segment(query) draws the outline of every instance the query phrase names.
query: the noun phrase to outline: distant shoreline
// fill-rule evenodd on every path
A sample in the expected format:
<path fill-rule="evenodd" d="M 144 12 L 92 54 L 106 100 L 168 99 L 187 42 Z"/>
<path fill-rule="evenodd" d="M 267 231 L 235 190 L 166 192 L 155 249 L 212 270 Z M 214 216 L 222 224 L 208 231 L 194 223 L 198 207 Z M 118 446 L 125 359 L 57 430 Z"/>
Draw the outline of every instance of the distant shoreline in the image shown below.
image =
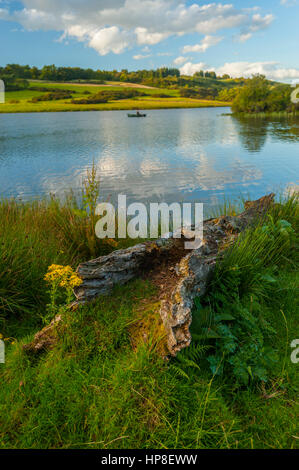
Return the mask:
<path fill-rule="evenodd" d="M 140 94 L 140 96 L 115 100 L 112 99 L 107 102 L 101 103 L 75 103 L 70 99 L 59 99 L 32 101 L 32 99 L 36 98 L 50 91 L 66 90 L 74 94 L 73 98 L 81 100 L 87 97 L 86 92 L 90 95 L 105 90 L 117 91 L 130 88 L 140 89 L 145 92 L 145 85 L 112 82 L 108 85 L 85 84 L 81 83 L 72 84 L 64 82 L 43 82 L 31 81 L 28 88 L 17 91 L 6 91 L 5 96 L 5 103 L 0 104 L 0 114 L 47 112 L 111 111 L 116 110 L 130 111 L 134 110 L 169 109 L 205 108 L 216 107 L 229 107 L 231 103 L 218 100 L 188 98 L 180 96 L 179 90 L 148 87 L 145 95 Z M 40 84 L 40 90 L 37 89 Z"/>
<path fill-rule="evenodd" d="M 46 109 L 36 110 L 28 109 L 30 110 L 5 111 L 1 111 L 0 107 L 0 114 L 25 114 L 48 113 L 53 113 L 58 112 L 62 113 L 79 112 L 104 111 L 102 112 L 109 111 L 135 111 L 137 107 L 127 108 L 104 108 L 106 109 L 96 108 L 81 109 L 77 106 L 76 109 Z M 231 107 L 227 105 L 207 105 L 203 106 L 199 105 L 200 106 L 173 106 L 159 107 L 155 107 L 145 108 L 147 107 L 137 108 L 148 111 L 155 110 L 160 110 L 183 109 L 201 109 L 222 108 Z"/>

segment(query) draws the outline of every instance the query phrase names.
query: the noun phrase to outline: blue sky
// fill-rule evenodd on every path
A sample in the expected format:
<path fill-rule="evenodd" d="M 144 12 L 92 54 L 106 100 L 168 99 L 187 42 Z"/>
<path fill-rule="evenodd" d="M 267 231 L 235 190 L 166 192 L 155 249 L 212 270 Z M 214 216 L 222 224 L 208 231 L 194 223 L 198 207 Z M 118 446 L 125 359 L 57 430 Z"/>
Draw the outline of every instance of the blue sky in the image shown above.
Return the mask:
<path fill-rule="evenodd" d="M 181 69 L 182 73 L 191 74 L 202 68 L 238 76 L 249 76 L 253 73 L 264 73 L 270 78 L 288 82 L 299 80 L 299 56 L 298 52 L 299 36 L 299 0 L 236 0 L 215 2 L 180 0 L 28 0 L 18 1 L 0 0 L 0 49 L 1 65 L 16 63 L 40 66 L 53 63 L 59 66 L 75 66 L 105 69 L 126 69 L 156 68 L 162 66 L 175 66 Z"/>

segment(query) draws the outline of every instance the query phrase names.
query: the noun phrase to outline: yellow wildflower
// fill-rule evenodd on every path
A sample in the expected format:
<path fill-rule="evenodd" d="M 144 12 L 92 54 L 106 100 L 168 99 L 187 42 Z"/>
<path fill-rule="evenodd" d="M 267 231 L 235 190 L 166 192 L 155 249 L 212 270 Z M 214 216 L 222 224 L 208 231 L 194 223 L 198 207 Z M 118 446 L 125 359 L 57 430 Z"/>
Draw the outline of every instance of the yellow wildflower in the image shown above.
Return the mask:
<path fill-rule="evenodd" d="M 82 281 L 78 275 L 74 272 L 71 266 L 64 266 L 52 264 L 48 269 L 48 271 L 44 278 L 47 282 L 51 283 L 55 283 L 57 282 L 60 287 L 69 288 L 73 288 L 80 285 Z"/>

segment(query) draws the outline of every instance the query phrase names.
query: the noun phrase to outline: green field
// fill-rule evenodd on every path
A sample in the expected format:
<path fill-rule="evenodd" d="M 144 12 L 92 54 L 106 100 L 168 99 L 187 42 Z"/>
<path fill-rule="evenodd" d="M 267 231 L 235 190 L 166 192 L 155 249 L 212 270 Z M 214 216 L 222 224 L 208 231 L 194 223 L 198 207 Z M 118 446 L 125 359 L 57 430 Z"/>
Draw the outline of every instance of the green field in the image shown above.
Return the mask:
<path fill-rule="evenodd" d="M 111 86 L 83 85 L 68 84 L 64 83 L 30 82 L 30 87 L 35 86 L 40 86 L 49 88 L 75 91 L 73 99 L 87 98 L 83 91 L 88 91 L 93 94 L 105 90 L 113 90 L 136 89 L 146 93 L 148 96 L 135 97 L 132 99 L 125 99 L 99 104 L 75 104 L 71 103 L 71 99 L 67 99 L 51 101 L 43 101 L 35 103 L 30 102 L 31 99 L 44 94 L 44 92 L 27 89 L 20 91 L 5 92 L 5 103 L 0 105 L 0 113 L 47 112 L 74 111 L 113 110 L 155 109 L 178 108 L 191 108 L 214 107 L 221 107 L 228 106 L 231 104 L 218 101 L 183 98 L 179 96 L 179 90 L 155 88 L 145 88 L 128 84 L 121 84 L 118 82 L 109 82 Z M 166 94 L 172 97 L 163 98 L 155 95 Z"/>

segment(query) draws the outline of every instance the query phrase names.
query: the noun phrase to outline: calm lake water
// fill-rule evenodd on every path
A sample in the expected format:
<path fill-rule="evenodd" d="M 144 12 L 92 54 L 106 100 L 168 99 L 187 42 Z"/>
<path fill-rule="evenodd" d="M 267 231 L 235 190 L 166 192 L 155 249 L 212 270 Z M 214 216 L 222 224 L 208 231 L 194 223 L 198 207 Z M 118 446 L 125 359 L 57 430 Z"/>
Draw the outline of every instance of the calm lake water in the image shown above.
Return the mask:
<path fill-rule="evenodd" d="M 95 161 L 101 179 L 101 197 L 105 200 L 109 197 L 113 200 L 117 194 L 126 194 L 129 201 L 201 201 L 212 205 L 225 197 L 234 200 L 241 195 L 256 198 L 273 191 L 281 192 L 298 184 L 299 164 L 299 119 L 238 119 L 223 114 L 231 111 L 227 108 L 210 109 L 148 110 L 146 119 L 129 119 L 125 111 L 103 112 L 39 113 L 25 114 L 0 114 L 0 197 L 19 197 L 25 200 L 53 193 L 61 196 L 68 189 L 79 190 L 87 168 Z"/>

